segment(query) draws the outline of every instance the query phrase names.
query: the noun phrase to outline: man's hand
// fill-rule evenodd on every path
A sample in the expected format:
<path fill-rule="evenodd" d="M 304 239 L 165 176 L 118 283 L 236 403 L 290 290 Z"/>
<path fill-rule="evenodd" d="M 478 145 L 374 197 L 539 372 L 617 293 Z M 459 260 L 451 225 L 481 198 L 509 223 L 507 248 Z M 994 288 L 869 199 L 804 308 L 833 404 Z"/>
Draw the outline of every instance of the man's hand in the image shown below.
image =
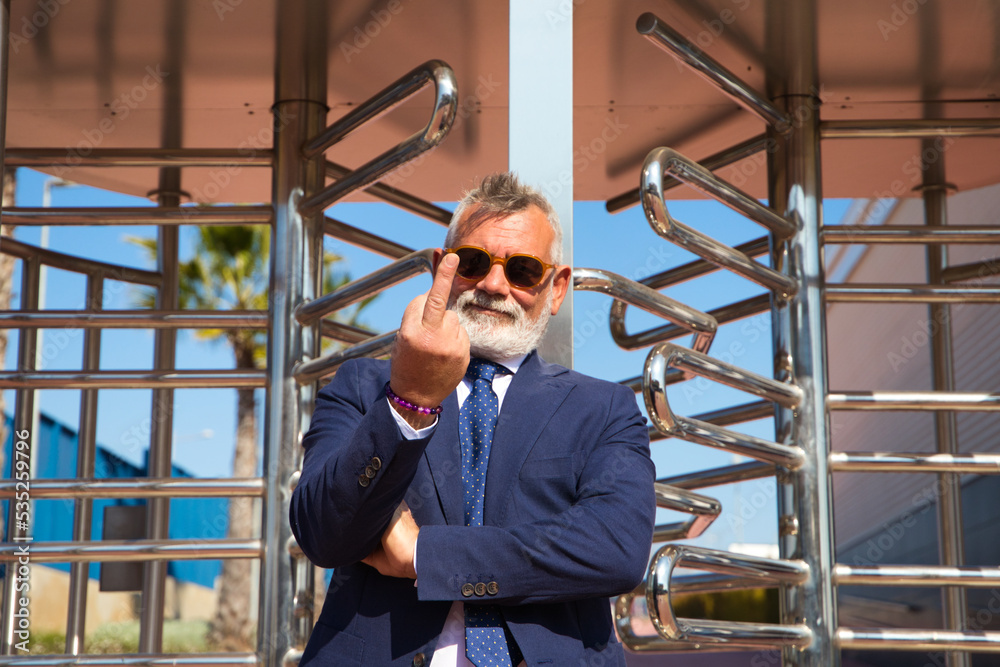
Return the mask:
<path fill-rule="evenodd" d="M 383 535 L 380 546 L 361 561 L 371 566 L 382 574 L 388 576 L 416 579 L 416 574 L 413 563 L 416 540 L 419 533 L 419 528 L 413 518 L 404 500 L 395 512 L 389 526 Z"/>
<path fill-rule="evenodd" d="M 391 389 L 400 397 L 419 406 L 434 407 L 440 404 L 457 386 L 466 372 L 470 358 L 468 336 L 454 312 L 447 309 L 451 289 L 458 263 L 458 256 L 448 253 L 440 260 L 432 286 L 428 292 L 415 298 L 405 310 L 392 354 L 390 381 Z M 434 417 L 399 408 L 397 412 L 417 429 L 432 424 Z"/>

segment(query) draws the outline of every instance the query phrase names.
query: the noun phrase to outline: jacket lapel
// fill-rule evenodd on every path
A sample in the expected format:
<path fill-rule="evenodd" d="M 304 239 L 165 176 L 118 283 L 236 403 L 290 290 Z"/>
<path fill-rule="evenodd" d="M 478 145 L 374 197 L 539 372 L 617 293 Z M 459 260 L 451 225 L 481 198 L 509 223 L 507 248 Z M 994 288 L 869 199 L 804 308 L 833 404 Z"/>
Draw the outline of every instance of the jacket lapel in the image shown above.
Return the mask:
<path fill-rule="evenodd" d="M 572 389 L 572 383 L 558 376 L 567 373 L 565 368 L 544 362 L 534 351 L 528 357 L 515 375 L 504 398 L 490 451 L 484 505 L 484 525 L 501 525 L 508 497 L 517 486 L 517 477 L 528 454 L 555 412 Z"/>
<path fill-rule="evenodd" d="M 461 453 L 458 438 L 458 404 L 456 392 L 452 392 L 443 404 L 444 409 L 439 417 L 439 423 L 425 449 L 424 455 L 429 466 L 445 518 L 447 525 L 464 525 L 463 490 L 461 471 Z M 418 489 L 421 494 L 426 492 L 422 489 Z"/>

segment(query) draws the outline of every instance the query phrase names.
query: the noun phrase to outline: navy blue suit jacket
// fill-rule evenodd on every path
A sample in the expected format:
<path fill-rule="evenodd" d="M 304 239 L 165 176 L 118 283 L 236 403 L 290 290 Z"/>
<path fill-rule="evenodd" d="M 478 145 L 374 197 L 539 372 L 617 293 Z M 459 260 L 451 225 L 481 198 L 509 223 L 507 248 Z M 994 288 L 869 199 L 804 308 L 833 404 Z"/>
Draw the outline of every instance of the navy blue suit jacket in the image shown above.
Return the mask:
<path fill-rule="evenodd" d="M 451 393 L 431 437 L 409 441 L 402 437 L 383 393 L 389 374 L 389 362 L 365 359 L 345 363 L 318 396 L 310 430 L 304 438 L 304 467 L 291 501 L 291 528 L 305 554 L 317 565 L 335 569 L 323 609 L 301 661 L 304 666 L 410 665 L 421 652 L 428 663 L 453 601 L 497 604 L 528 665 L 624 664 L 624 653 L 614 634 L 608 597 L 633 589 L 643 577 L 648 560 L 655 511 L 654 472 L 646 429 L 632 391 L 621 385 L 599 380 L 545 362 L 532 352 L 511 381 L 500 412 L 488 463 L 483 527 L 464 527 L 457 394 Z M 376 548 L 399 502 L 405 499 L 421 531 L 417 543 L 418 586 L 410 579 L 387 577 L 359 561 Z M 367 484 L 360 480 L 377 457 L 377 471 Z M 464 591 L 484 583 L 496 594 Z"/>

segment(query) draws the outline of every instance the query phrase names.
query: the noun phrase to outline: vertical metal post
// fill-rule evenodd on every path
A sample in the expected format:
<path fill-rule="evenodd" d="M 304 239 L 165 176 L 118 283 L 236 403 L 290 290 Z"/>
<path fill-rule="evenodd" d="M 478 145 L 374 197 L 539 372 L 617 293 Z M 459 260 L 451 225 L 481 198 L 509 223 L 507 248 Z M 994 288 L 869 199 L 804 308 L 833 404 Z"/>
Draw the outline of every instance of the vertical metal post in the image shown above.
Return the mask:
<path fill-rule="evenodd" d="M 958 567 L 964 564 L 963 526 L 960 476 L 952 473 L 942 473 L 937 476 L 940 489 L 938 508 L 939 554 L 941 565 Z M 952 330 L 949 304 L 929 304 L 932 375 L 933 390 L 955 392 Z M 922 142 L 921 155 L 933 155 L 936 159 L 925 161 L 922 189 L 926 226 L 941 227 L 947 225 L 947 188 L 943 155 L 938 140 L 927 139 Z M 944 587 L 942 591 L 943 622 L 946 629 L 962 631 L 966 626 L 967 595 L 964 587 Z M 934 411 L 937 452 L 954 455 L 958 453 L 958 434 L 956 414 L 949 411 Z M 943 272 L 947 265 L 947 247 L 940 244 L 928 244 L 926 253 L 928 284 L 944 284 Z M 952 667 L 967 667 L 971 664 L 969 653 L 950 652 L 947 656 L 947 666 Z"/>
<path fill-rule="evenodd" d="M 84 647 L 87 599 L 90 562 L 75 562 L 71 564 L 70 575 L 66 638 L 66 654 L 79 655 Z M 76 475 L 78 479 L 93 479 L 95 471 L 98 389 L 81 390 L 78 446 Z M 82 497 L 75 500 L 75 513 L 72 540 L 80 542 L 90 541 L 92 528 L 92 498 Z M 101 328 L 87 328 L 84 334 L 82 371 L 99 370 Z M 90 275 L 86 286 L 87 300 L 85 308 L 89 313 L 102 310 L 104 279 L 103 275 Z"/>
<path fill-rule="evenodd" d="M 310 414 L 315 391 L 312 386 L 299 389 L 292 373 L 293 364 L 305 355 L 316 356 L 320 339 L 312 328 L 302 328 L 292 315 L 296 305 L 317 293 L 322 269 L 322 213 L 304 219 L 298 212 L 298 201 L 322 188 L 324 167 L 322 157 L 306 162 L 302 157 L 301 146 L 324 128 L 326 113 L 326 38 L 327 24 L 326 3 L 322 0 L 290 0 L 277 5 L 277 21 L 274 126 L 274 155 L 272 197 L 274 212 L 270 265 L 270 331 L 267 348 L 267 390 L 263 465 L 267 488 L 263 509 L 262 539 L 266 549 L 261 569 L 258 650 L 263 667 L 289 667 L 298 663 L 311 623 L 311 605 L 305 604 L 304 591 L 312 590 L 307 582 L 292 583 L 293 540 L 288 522 L 288 506 L 301 435 Z M 298 608 L 293 607 L 293 592 L 299 600 Z"/>
<path fill-rule="evenodd" d="M 573 265 L 573 28 L 572 3 L 564 0 L 511 0 L 509 7 L 509 165 L 525 182 L 540 188 L 552 203 L 561 221 L 563 232 L 563 264 Z M 558 315 L 552 319 L 539 352 L 548 360 L 571 368 L 573 364 L 573 292 L 571 287 Z"/>
<path fill-rule="evenodd" d="M 182 60 L 184 50 L 185 10 L 181 0 L 170 0 L 165 31 L 167 50 L 166 70 L 171 74 L 164 81 L 161 144 L 163 148 L 179 148 L 182 144 L 183 101 Z M 146 562 L 144 569 L 139 648 L 140 653 L 161 653 L 166 579 L 169 562 L 164 559 Z M 151 428 L 147 472 L 148 477 L 172 477 L 172 457 L 174 389 L 157 389 L 152 391 Z M 156 309 L 174 311 L 179 308 L 179 230 L 177 226 L 161 226 L 158 230 L 157 263 L 162 279 L 156 302 Z M 148 498 L 147 503 L 147 539 L 168 539 L 170 498 Z M 179 167 L 167 167 L 160 170 L 156 199 L 160 207 L 177 207 L 181 201 L 181 172 Z M 177 330 L 173 329 L 156 329 L 154 336 L 154 369 L 171 370 L 175 369 Z"/>
<path fill-rule="evenodd" d="M 837 667 L 841 660 L 834 639 L 837 623 L 832 570 L 834 550 L 832 522 L 832 486 L 827 462 L 830 449 L 828 416 L 825 407 L 827 385 L 822 250 L 820 239 L 822 193 L 821 189 L 816 9 L 814 0 L 769 0 L 767 6 L 768 94 L 793 121 L 787 133 L 779 136 L 772 132 L 777 148 L 769 157 L 769 193 L 771 205 L 796 223 L 799 232 L 772 251 L 773 266 L 796 279 L 800 291 L 790 298 L 775 294 L 772 313 L 777 379 L 793 382 L 803 390 L 804 398 L 797 414 L 778 408 L 775 419 L 778 442 L 800 445 L 806 453 L 806 462 L 799 470 L 782 472 L 778 477 L 779 547 L 782 558 L 802 559 L 808 564 L 810 576 L 803 584 L 782 588 L 782 622 L 806 624 L 813 632 L 813 643 L 802 649 L 784 648 L 784 664 L 806 667 Z"/>
<path fill-rule="evenodd" d="M 6 564 L 6 575 L 4 581 L 2 609 L 0 615 L 3 630 L 0 639 L 0 655 L 14 654 L 15 609 L 18 595 L 14 570 L 17 564 L 12 561 Z M 34 310 L 38 308 L 39 296 L 40 263 L 36 256 L 22 260 L 20 310 Z M 36 366 L 36 328 L 24 328 L 19 331 L 18 350 L 18 370 L 31 372 Z M 25 429 L 31 422 L 37 389 L 21 389 L 16 392 L 14 416 L 15 441 L 17 430 Z M 16 502 L 11 500 L 8 506 L 7 529 L 8 541 L 30 544 L 30 526 L 16 523 Z M 33 455 L 38 433 L 32 432 L 27 439 L 28 444 L 29 468 Z M 11 477 L 15 478 L 15 458 L 11 460 Z"/>

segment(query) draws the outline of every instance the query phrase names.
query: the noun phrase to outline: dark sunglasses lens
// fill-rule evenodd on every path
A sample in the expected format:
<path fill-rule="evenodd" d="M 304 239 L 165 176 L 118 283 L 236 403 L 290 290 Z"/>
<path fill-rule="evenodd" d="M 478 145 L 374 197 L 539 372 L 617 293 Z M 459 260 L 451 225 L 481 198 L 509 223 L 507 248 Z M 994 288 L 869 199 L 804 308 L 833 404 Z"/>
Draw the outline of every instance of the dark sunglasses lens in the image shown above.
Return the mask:
<path fill-rule="evenodd" d="M 475 248 L 462 248 L 455 251 L 455 253 L 459 258 L 459 264 L 457 270 L 458 275 L 467 279 L 479 279 L 486 275 L 489 271 L 491 265 L 490 256 L 483 250 Z"/>
<path fill-rule="evenodd" d="M 538 284 L 541 280 L 544 273 L 544 266 L 540 261 L 532 257 L 522 256 L 515 256 L 508 259 L 506 266 L 506 275 L 511 284 L 520 287 L 532 287 Z"/>

